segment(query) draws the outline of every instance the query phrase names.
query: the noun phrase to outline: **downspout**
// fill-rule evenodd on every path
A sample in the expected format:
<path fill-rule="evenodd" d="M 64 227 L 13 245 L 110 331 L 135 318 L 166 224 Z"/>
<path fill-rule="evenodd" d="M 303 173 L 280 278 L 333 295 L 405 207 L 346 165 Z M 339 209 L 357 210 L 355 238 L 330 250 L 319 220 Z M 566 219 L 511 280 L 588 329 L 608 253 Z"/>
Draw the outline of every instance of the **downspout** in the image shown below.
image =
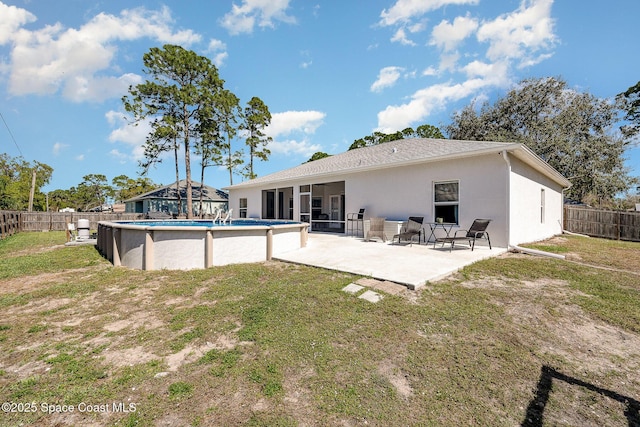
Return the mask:
<path fill-rule="evenodd" d="M 507 213 L 506 218 L 507 244 L 508 249 L 512 248 L 511 247 L 511 239 L 510 220 L 511 214 L 510 191 L 511 169 L 511 164 L 509 159 L 507 150 L 503 150 L 501 154 L 503 158 L 507 165 L 506 194 L 506 208 Z"/>
<path fill-rule="evenodd" d="M 511 166 L 507 150 L 502 150 L 502 156 L 507 165 L 507 179 L 506 186 L 507 196 L 506 200 L 507 206 L 507 215 L 506 219 L 507 231 L 507 246 L 509 251 L 527 253 L 525 254 L 550 257 L 560 259 L 565 259 L 565 256 L 544 251 L 521 247 L 516 245 L 512 245 L 511 241 L 510 224 L 511 209 L 510 198 L 510 192 Z"/>

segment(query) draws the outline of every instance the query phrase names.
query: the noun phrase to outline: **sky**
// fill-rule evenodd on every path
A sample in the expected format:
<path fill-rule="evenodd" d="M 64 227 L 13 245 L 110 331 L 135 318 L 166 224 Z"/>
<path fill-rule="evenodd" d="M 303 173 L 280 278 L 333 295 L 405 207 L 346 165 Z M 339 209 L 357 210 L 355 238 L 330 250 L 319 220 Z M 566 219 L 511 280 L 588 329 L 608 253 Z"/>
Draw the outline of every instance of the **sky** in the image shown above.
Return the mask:
<path fill-rule="evenodd" d="M 50 183 L 41 190 L 45 192 L 79 185 L 87 174 L 104 174 L 110 183 L 118 174 L 138 178 L 148 124 L 131 125 L 121 101 L 130 86 L 144 82 L 142 56 L 152 48 L 174 43 L 208 58 L 217 66 L 226 88 L 238 96 L 243 107 L 255 95 L 267 105 L 273 117 L 266 133 L 272 137 L 270 160 L 256 163 L 255 172 L 260 176 L 304 163 L 317 151 L 335 154 L 346 151 L 353 141 L 377 131 L 388 133 L 425 124 L 440 126 L 450 124 L 452 114 L 473 102 L 494 101 L 524 78 L 561 77 L 574 89 L 609 99 L 640 81 L 640 57 L 638 53 L 640 2 L 636 0 L 584 0 L 579 2 L 546 0 L 186 0 L 0 0 L 0 115 L 0 152 L 50 165 L 54 170 Z M 156 184 L 169 184 L 175 180 L 174 162 L 171 156 L 147 173 Z M 219 188 L 230 185 L 227 170 L 208 167 L 204 183 Z M 632 148 L 625 154 L 632 176 L 640 176 L 640 148 Z M 199 180 L 199 161 L 193 160 L 194 179 Z M 237 140 L 233 149 L 242 149 L 243 141 Z M 234 175 L 234 184 L 244 179 Z"/>

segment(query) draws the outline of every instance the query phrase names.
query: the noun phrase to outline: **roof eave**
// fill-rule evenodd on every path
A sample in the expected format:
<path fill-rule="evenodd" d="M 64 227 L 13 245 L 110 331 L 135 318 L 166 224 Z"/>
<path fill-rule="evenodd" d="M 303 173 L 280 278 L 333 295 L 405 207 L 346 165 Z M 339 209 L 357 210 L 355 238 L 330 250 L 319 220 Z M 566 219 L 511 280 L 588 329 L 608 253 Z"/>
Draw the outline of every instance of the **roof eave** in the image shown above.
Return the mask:
<path fill-rule="evenodd" d="M 518 144 L 518 148 L 512 151 L 516 157 L 523 161 L 533 168 L 547 176 L 560 185 L 565 189 L 571 187 L 571 182 L 558 171 L 547 163 L 524 144 Z"/>
<path fill-rule="evenodd" d="M 513 143 L 502 146 L 486 148 L 481 149 L 425 158 L 421 158 L 383 164 L 375 164 L 355 167 L 348 170 L 333 171 L 318 173 L 305 176 L 304 179 L 309 179 L 324 178 L 342 176 L 357 173 L 368 172 L 373 170 L 388 169 L 404 166 L 409 166 L 427 163 L 452 160 L 469 157 L 499 153 L 505 150 L 511 151 L 520 147 L 522 144 Z M 221 188 L 227 190 L 251 188 L 261 187 L 272 183 L 285 184 L 292 184 L 298 182 L 303 178 L 293 178 L 253 183 L 249 181 L 231 186 Z"/>

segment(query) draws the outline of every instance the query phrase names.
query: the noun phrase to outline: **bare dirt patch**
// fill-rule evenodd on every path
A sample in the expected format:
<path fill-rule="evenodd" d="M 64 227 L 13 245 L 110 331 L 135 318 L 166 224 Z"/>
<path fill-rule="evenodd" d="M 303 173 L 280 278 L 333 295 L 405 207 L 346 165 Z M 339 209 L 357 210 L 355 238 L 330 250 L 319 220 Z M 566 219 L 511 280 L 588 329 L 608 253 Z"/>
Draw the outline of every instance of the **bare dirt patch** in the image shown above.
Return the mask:
<path fill-rule="evenodd" d="M 579 370 L 603 374 L 613 369 L 626 371 L 630 374 L 640 367 L 640 336 L 624 330 L 587 315 L 581 308 L 570 302 L 571 295 L 587 296 L 576 289 L 571 289 L 566 281 L 561 280 L 543 279 L 527 281 L 504 281 L 497 278 L 484 278 L 477 280 L 462 282 L 462 286 L 470 288 L 497 289 L 508 293 L 508 297 L 500 296 L 492 300 L 498 305 L 503 307 L 506 313 L 512 317 L 513 322 L 529 329 L 537 339 L 537 348 L 542 352 L 559 356 L 575 364 Z"/>
<path fill-rule="evenodd" d="M 397 393 L 404 398 L 410 398 L 413 394 L 413 389 L 410 384 L 406 375 L 390 360 L 384 360 L 378 367 L 378 373 L 388 380 L 393 386 Z"/>

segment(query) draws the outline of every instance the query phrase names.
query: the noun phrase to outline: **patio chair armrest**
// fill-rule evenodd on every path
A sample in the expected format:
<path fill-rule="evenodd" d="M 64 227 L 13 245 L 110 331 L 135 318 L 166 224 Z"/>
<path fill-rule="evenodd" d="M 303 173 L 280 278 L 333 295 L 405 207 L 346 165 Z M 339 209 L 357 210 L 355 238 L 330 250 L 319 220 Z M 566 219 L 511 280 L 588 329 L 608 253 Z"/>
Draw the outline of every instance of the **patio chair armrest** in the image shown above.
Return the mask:
<path fill-rule="evenodd" d="M 461 230 L 456 230 L 453 237 L 455 238 L 459 237 L 457 236 L 459 232 L 463 232 L 466 235 L 468 232 L 468 230 L 467 230 L 459 229 Z"/>

